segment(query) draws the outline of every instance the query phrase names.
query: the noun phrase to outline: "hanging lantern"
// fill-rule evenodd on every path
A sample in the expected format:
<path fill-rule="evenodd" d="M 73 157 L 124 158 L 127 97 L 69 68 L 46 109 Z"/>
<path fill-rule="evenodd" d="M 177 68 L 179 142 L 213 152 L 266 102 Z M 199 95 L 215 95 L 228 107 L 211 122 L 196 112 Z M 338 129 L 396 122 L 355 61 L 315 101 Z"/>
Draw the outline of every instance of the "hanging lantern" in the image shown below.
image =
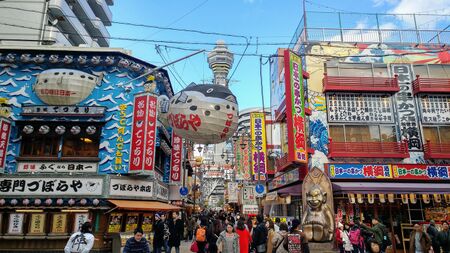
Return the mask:
<path fill-rule="evenodd" d="M 403 204 L 408 204 L 408 194 L 401 194 L 401 199 Z"/>
<path fill-rule="evenodd" d="M 23 205 L 26 206 L 30 204 L 30 200 L 28 199 L 24 199 L 22 202 Z"/>
<path fill-rule="evenodd" d="M 368 202 L 369 204 L 373 204 L 374 202 L 374 194 L 367 194 Z"/>
<path fill-rule="evenodd" d="M 49 105 L 75 105 L 82 101 L 90 95 L 97 84 L 101 81 L 97 76 L 81 71 L 73 69 L 50 69 L 41 72 L 37 77 L 36 83 L 33 87 L 37 96 L 44 102 Z"/>
<path fill-rule="evenodd" d="M 430 202 L 430 198 L 429 194 L 422 194 L 422 199 L 425 204 L 429 204 Z"/>
<path fill-rule="evenodd" d="M 68 204 L 71 206 L 75 204 L 75 200 L 73 199 L 69 199 Z"/>
<path fill-rule="evenodd" d="M 348 194 L 349 201 L 351 204 L 355 204 L 356 203 L 355 198 L 355 194 L 351 193 Z"/>
<path fill-rule="evenodd" d="M 417 202 L 416 195 L 412 193 L 410 193 L 409 196 L 410 201 L 412 204 L 416 204 Z"/>
<path fill-rule="evenodd" d="M 395 195 L 393 194 L 387 194 L 389 203 L 394 203 L 395 199 Z"/>
<path fill-rule="evenodd" d="M 386 202 L 385 195 L 383 194 L 379 194 L 379 197 L 380 203 L 385 203 Z"/>
<path fill-rule="evenodd" d="M 81 199 L 80 202 L 81 205 L 86 205 L 87 204 L 87 200 L 85 199 Z"/>
<path fill-rule="evenodd" d="M 62 201 L 64 200 L 60 198 L 56 200 L 56 204 L 58 205 L 62 205 L 64 201 Z"/>
<path fill-rule="evenodd" d="M 40 126 L 39 131 L 39 133 L 45 135 L 43 134 L 47 134 L 50 130 L 49 126 L 45 125 L 41 125 L 43 126 Z"/>
<path fill-rule="evenodd" d="M 60 135 L 64 134 L 66 129 L 65 126 L 59 125 L 61 126 L 57 126 L 55 129 L 55 132 Z"/>
<path fill-rule="evenodd" d="M 85 55 L 80 55 L 78 58 L 78 63 L 82 65 L 86 64 L 87 62 L 87 56 Z"/>
<path fill-rule="evenodd" d="M 89 126 L 86 128 L 86 132 L 88 135 L 92 135 L 95 134 L 96 130 L 97 130 L 95 126 Z"/>
<path fill-rule="evenodd" d="M 0 199 L 0 206 L 2 206 L 6 203 L 5 199 Z"/>
<path fill-rule="evenodd" d="M 357 202 L 360 204 L 364 203 L 363 196 L 362 194 L 357 194 Z"/>
<path fill-rule="evenodd" d="M 10 204 L 14 206 L 18 204 L 18 200 L 16 199 L 12 199 L 10 202 Z"/>
<path fill-rule="evenodd" d="M 233 134 L 237 128 L 238 112 L 238 105 L 235 97 L 227 87 L 220 85 L 191 85 L 180 92 L 176 94 L 170 99 L 169 110 L 167 115 L 162 114 L 161 117 L 166 117 L 169 124 L 177 134 L 184 138 L 200 144 L 213 144 L 223 142 L 229 139 Z"/>
<path fill-rule="evenodd" d="M 450 204 L 450 194 L 444 194 L 444 198 L 446 203 L 449 204 Z"/>
<path fill-rule="evenodd" d="M 442 201 L 441 196 L 440 194 L 439 194 L 433 194 L 433 198 L 436 203 L 441 203 L 441 199 Z"/>
<path fill-rule="evenodd" d="M 95 206 L 99 205 L 100 201 L 98 199 L 94 199 L 92 202 L 94 206 Z"/>
<path fill-rule="evenodd" d="M 41 200 L 39 199 L 35 199 L 34 202 L 35 205 L 37 206 L 41 205 Z"/>
<path fill-rule="evenodd" d="M 70 130 L 73 135 L 76 135 L 80 133 L 81 129 L 79 126 L 72 126 Z"/>
<path fill-rule="evenodd" d="M 22 131 L 26 134 L 30 134 L 34 131 L 34 127 L 31 125 L 28 125 L 24 126 L 24 127 Z"/>
<path fill-rule="evenodd" d="M 45 204 L 48 206 L 49 206 L 53 203 L 52 199 L 49 198 L 45 200 Z"/>

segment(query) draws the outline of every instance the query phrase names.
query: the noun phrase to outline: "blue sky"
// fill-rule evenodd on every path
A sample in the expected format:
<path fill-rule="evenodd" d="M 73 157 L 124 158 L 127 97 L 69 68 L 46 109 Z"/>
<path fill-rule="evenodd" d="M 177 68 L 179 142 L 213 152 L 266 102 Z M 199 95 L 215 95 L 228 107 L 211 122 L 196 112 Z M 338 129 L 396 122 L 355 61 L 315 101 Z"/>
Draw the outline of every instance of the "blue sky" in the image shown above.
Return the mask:
<path fill-rule="evenodd" d="M 289 43 L 301 18 L 303 10 L 301 0 L 154 0 L 117 0 L 112 8 L 113 21 L 135 23 L 165 27 L 189 29 L 245 36 L 252 39 L 246 53 L 269 55 L 275 53 L 277 48 Z M 450 14 L 450 7 L 448 0 L 319 0 L 307 0 L 306 7 L 308 11 L 328 11 L 333 12 L 340 10 L 359 12 L 370 12 L 411 13 L 415 12 L 439 14 Z M 259 67 L 260 57 L 244 56 L 236 69 L 240 56 L 235 54 L 234 66 L 229 75 L 234 71 L 230 88 L 237 97 L 240 109 L 261 106 Z M 113 24 L 109 29 L 111 36 L 164 41 L 214 43 L 220 39 L 230 43 L 245 44 L 245 39 L 241 38 L 171 31 L 117 24 Z M 180 43 L 146 42 L 111 40 L 111 47 L 119 47 L 132 50 L 133 55 L 156 65 L 164 65 L 163 61 L 155 48 L 155 43 L 160 45 L 160 52 L 167 61 L 176 60 L 192 52 L 163 46 L 167 45 L 190 49 L 213 49 L 214 45 L 196 45 Z M 182 87 L 192 82 L 198 83 L 209 82 L 212 78 L 212 71 L 208 68 L 206 52 L 173 65 L 169 74 L 175 91 L 180 91 Z M 344 26 L 351 28 L 368 28 L 376 26 L 375 19 L 360 15 L 349 15 Z M 411 27 L 410 19 L 400 18 L 396 16 L 384 16 L 380 22 L 382 26 L 390 29 Z M 449 19 L 423 16 L 417 19 L 422 29 L 432 29 L 450 24 Z M 308 26 L 323 27 L 336 27 L 336 14 L 311 17 Z M 266 108 L 269 106 L 269 63 L 263 66 L 263 82 Z M 246 45 L 230 45 L 229 49 L 235 53 L 243 53 Z M 282 45 L 263 45 L 255 46 L 256 42 L 263 43 L 279 43 Z"/>

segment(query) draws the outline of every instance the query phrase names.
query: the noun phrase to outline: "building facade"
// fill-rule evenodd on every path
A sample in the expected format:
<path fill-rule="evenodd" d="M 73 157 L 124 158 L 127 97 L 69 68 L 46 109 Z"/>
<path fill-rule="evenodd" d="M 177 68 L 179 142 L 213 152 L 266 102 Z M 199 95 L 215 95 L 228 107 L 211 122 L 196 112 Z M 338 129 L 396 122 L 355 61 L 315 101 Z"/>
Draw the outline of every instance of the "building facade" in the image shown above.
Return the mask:
<path fill-rule="evenodd" d="M 158 110 L 158 96 L 173 96 L 173 91 L 167 73 L 161 69 L 148 78 L 132 79 L 156 67 L 129 55 L 120 49 L 65 47 L 25 47 L 17 48 L 5 46 L 0 48 L 2 69 L 0 73 L 1 121 L 0 151 L 1 169 L 0 182 L 1 252 L 8 252 L 12 249 L 24 251 L 61 249 L 71 233 L 78 230 L 80 224 L 88 220 L 92 222 L 96 239 L 95 250 L 109 252 L 113 249 L 117 249 L 139 224 L 150 235 L 154 211 L 178 210 L 178 207 L 166 204 L 169 199 L 169 183 L 180 184 L 183 177 L 180 173 L 182 164 L 182 140 L 173 136 L 169 130 L 157 120 Z"/>
<path fill-rule="evenodd" d="M 308 130 L 308 142 L 310 147 L 308 169 L 316 167 L 325 171 L 330 178 L 333 186 L 336 221 L 349 222 L 357 219 L 367 222 L 373 217 L 378 217 L 386 224 L 391 234 L 399 237 L 398 249 L 405 246 L 412 224 L 417 222 L 424 223 L 432 219 L 439 221 L 446 220 L 449 214 L 450 194 L 450 146 L 448 142 L 448 132 L 450 124 L 450 112 L 447 108 L 450 100 L 450 61 L 446 39 L 447 31 L 414 31 L 417 36 L 407 37 L 408 30 L 397 30 L 394 35 L 381 28 L 373 32 L 365 29 L 356 35 L 347 29 L 318 29 L 305 26 L 303 19 L 293 40 L 291 53 L 298 56 L 301 67 L 309 78 L 302 79 L 307 100 L 305 110 L 311 110 L 311 115 L 305 125 Z M 286 172 L 278 170 L 276 177 L 271 183 L 273 191 L 282 196 L 300 196 L 304 174 L 290 171 Z M 274 60 L 271 69 L 272 106 L 282 104 L 284 100 L 285 75 L 286 67 Z M 278 210 L 280 214 L 287 215 L 288 206 Z M 330 31 L 337 32 L 337 37 L 327 36 Z M 298 204 L 297 213 L 301 215 L 302 204 Z M 325 36 L 319 36 L 317 31 L 324 31 Z"/>
<path fill-rule="evenodd" d="M 111 26 L 112 18 L 112 13 L 110 9 L 114 2 L 113 0 L 34 0 L 28 1 L 21 0 L 17 1 L 2 1 L 0 4 L 0 44 L 5 45 L 46 45 L 69 46 L 102 47 L 109 47 L 109 33 L 106 27 Z"/>

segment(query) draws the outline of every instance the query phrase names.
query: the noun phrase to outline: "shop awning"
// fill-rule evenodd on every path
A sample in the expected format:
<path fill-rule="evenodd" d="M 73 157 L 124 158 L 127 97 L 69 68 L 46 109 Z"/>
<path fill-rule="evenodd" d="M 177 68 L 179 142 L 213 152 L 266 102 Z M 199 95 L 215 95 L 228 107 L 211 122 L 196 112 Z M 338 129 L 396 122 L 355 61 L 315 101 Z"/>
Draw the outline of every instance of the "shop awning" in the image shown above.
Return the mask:
<path fill-rule="evenodd" d="M 148 201 L 128 200 L 109 200 L 109 202 L 113 204 L 119 209 L 131 210 L 152 211 L 176 211 L 181 209 L 181 207 L 160 202 L 156 201 Z"/>
<path fill-rule="evenodd" d="M 332 182 L 334 192 L 351 193 L 450 193 L 450 183 L 423 183 L 383 182 Z"/>
<path fill-rule="evenodd" d="M 302 195 L 302 184 L 300 183 L 293 185 L 284 188 L 278 189 L 277 188 L 278 195 L 285 196 L 283 195 L 300 196 Z"/>

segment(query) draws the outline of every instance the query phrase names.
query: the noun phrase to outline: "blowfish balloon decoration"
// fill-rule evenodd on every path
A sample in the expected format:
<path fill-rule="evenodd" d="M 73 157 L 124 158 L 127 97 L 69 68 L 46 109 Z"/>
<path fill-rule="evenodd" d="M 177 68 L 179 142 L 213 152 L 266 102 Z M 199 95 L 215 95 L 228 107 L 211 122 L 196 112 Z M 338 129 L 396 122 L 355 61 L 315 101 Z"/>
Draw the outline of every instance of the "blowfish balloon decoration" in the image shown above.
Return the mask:
<path fill-rule="evenodd" d="M 171 126 L 177 135 L 200 144 L 212 144 L 224 142 L 231 137 L 237 128 L 238 114 L 238 106 L 236 98 L 226 86 L 206 84 L 198 85 L 192 84 L 172 97 L 167 105 L 169 112 L 160 114 L 162 118 L 166 117 L 170 126 Z"/>

